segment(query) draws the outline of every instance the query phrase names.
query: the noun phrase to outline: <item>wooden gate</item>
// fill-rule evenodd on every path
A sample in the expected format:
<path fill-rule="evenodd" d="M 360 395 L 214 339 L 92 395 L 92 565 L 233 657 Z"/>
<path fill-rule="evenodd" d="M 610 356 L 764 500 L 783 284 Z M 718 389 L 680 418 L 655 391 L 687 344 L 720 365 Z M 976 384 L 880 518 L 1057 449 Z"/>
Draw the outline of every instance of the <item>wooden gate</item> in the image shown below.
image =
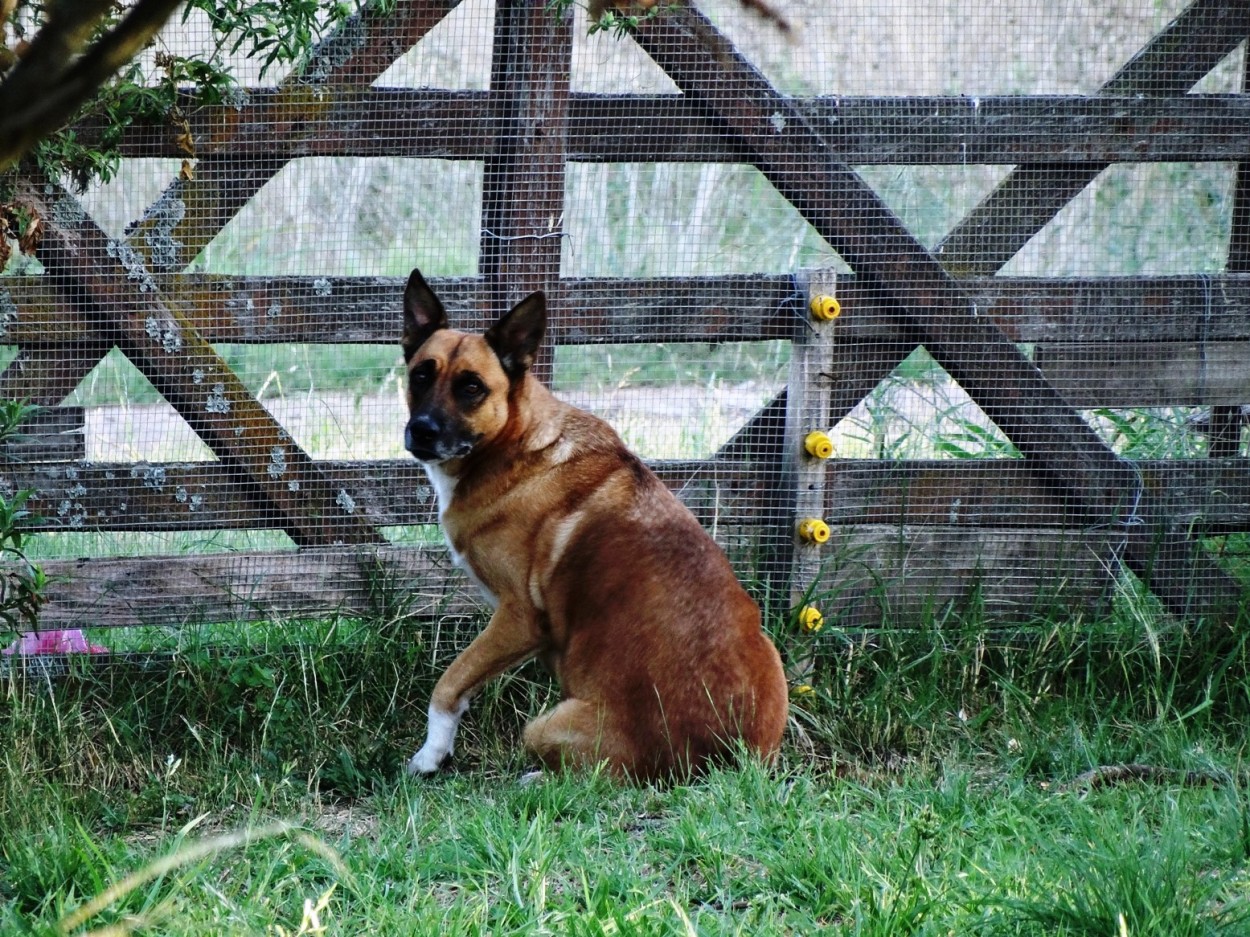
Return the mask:
<path fill-rule="evenodd" d="M 481 161 L 485 165 L 477 278 L 431 278 L 459 324 L 476 330 L 533 288 L 548 291 L 555 344 L 791 340 L 796 350 L 789 385 L 710 460 L 655 463 L 658 471 L 718 533 L 749 528 L 795 599 L 815 592 L 847 622 L 867 623 L 976 597 L 995 615 L 1028 613 L 1037 598 L 1080 606 L 1127 566 L 1175 613 L 1231 618 L 1242 590 L 1201 545 L 1203 537 L 1250 529 L 1250 461 L 1239 455 L 1243 409 L 1250 397 L 1250 96 L 1187 93 L 1250 34 L 1250 1 L 1196 0 L 1091 97 L 792 98 L 779 93 L 699 10 L 684 5 L 640 22 L 633 37 L 682 95 L 601 95 L 570 92 L 572 22 L 533 1 L 498 0 L 489 92 L 388 89 L 371 84 L 457 5 L 445 0 L 419 0 L 355 19 L 278 88 L 251 89 L 244 104 L 187 108 L 198 160 L 193 177 L 174 181 L 122 240 L 110 238 L 72 195 L 47 179 L 27 179 L 20 194 L 44 220 L 43 275 L 0 279 L 0 322 L 20 354 L 0 377 L 0 395 L 52 407 L 41 418 L 63 448 L 14 448 L 0 471 L 5 487 L 38 489 L 36 530 L 281 528 L 299 548 L 286 553 L 49 561 L 54 584 L 43 620 L 48 627 L 223 620 L 374 609 L 380 584 L 417 596 L 416 611 L 443 612 L 470 607 L 440 549 L 390 546 L 381 527 L 433 523 L 432 493 L 411 461 L 330 462 L 311 459 L 236 377 L 214 348 L 217 343 L 391 343 L 398 334 L 402 278 L 235 276 L 187 273 L 188 263 L 289 161 L 304 156 L 393 156 Z M 824 273 L 631 280 L 561 278 L 561 225 L 568 162 L 751 162 L 855 271 L 831 283 Z M 1045 280 L 994 275 L 1110 163 L 1164 160 L 1240 161 L 1227 270 L 1219 275 Z M 921 344 L 1014 444 L 1024 458 L 962 461 L 813 460 L 801 447 L 806 432 L 835 425 Z M 212 450 L 213 463 L 89 464 L 64 440 L 82 412 L 58 406 L 109 349 L 119 347 Z M 933 249 L 925 248 L 851 166 L 953 163 L 1012 164 L 1007 178 Z M 1083 407 L 1211 405 L 1209 459 L 1130 462 L 1114 454 L 1080 414 Z M 122 143 L 126 157 L 179 156 L 172 134 L 136 127 Z M 825 545 L 804 545 L 795 525 L 817 509 L 833 531 Z M 802 313 L 813 295 L 834 292 L 842 314 L 823 326 Z M 1137 368 L 1164 351 L 1169 367 Z M 698 309 L 679 321 L 664 311 Z"/>

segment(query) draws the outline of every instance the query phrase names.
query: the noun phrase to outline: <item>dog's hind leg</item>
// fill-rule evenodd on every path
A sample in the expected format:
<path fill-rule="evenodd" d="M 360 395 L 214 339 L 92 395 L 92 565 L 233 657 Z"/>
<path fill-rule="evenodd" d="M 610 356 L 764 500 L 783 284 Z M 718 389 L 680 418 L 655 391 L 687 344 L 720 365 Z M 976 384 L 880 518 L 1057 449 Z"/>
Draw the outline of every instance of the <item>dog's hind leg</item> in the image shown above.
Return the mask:
<path fill-rule="evenodd" d="M 635 758 L 632 748 L 606 720 L 604 710 L 599 706 L 583 700 L 567 699 L 533 720 L 524 729 L 523 740 L 526 749 L 539 759 L 547 769 L 558 770 L 563 768 L 588 769 L 605 761 L 611 774 L 619 776 L 632 772 Z"/>

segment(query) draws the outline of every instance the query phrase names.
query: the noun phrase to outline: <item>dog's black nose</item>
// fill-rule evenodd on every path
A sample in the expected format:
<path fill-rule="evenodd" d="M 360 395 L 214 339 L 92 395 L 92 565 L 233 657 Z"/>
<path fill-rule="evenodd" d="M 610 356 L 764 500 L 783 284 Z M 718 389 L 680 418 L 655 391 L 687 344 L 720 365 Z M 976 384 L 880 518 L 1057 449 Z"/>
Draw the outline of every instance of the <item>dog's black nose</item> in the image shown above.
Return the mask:
<path fill-rule="evenodd" d="M 405 448 L 412 453 L 428 453 L 432 448 L 440 433 L 440 426 L 433 416 L 426 414 L 418 414 L 411 418 L 405 428 Z"/>

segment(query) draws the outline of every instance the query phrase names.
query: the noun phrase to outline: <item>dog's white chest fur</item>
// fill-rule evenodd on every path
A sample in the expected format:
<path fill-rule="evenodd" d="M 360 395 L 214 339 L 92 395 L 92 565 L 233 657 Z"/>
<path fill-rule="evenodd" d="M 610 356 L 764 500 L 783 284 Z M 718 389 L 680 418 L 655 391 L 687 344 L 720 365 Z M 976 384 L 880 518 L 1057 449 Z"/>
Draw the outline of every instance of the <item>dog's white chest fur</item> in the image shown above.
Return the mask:
<path fill-rule="evenodd" d="M 443 530 L 446 544 L 453 563 L 464 571 L 477 586 L 490 606 L 495 609 L 499 606 L 498 598 L 479 578 L 469 562 L 456 549 L 443 523 L 444 516 L 451 504 L 457 482 L 456 478 L 444 471 L 439 464 L 421 463 L 436 493 L 440 523 Z"/>

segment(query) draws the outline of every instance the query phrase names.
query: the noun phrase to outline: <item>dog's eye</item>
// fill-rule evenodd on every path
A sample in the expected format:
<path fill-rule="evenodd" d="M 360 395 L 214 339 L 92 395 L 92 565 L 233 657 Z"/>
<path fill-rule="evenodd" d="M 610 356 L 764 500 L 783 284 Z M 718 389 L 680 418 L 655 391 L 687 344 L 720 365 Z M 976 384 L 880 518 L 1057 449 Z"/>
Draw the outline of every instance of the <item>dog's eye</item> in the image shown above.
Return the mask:
<path fill-rule="evenodd" d="M 455 395 L 467 405 L 479 403 L 488 393 L 488 388 L 480 376 L 472 372 L 468 372 L 459 376 L 454 385 Z"/>
<path fill-rule="evenodd" d="M 411 372 L 409 378 L 410 387 L 414 390 L 419 390 L 423 389 L 431 383 L 434 375 L 433 368 L 430 364 L 426 363 L 418 367 Z"/>
<path fill-rule="evenodd" d="M 477 398 L 483 396 L 486 392 L 485 386 L 479 381 L 475 379 L 469 379 L 459 384 L 458 389 L 461 394 L 467 398 Z"/>

